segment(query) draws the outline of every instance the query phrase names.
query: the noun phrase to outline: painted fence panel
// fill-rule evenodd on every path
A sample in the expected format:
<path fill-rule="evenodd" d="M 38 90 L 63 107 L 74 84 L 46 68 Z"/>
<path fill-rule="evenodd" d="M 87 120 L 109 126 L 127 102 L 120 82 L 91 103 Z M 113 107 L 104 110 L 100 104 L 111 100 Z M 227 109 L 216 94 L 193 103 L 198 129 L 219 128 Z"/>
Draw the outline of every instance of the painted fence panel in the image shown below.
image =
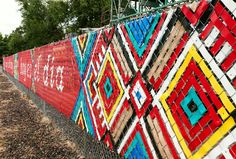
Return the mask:
<path fill-rule="evenodd" d="M 58 109 L 59 111 L 64 113 L 68 118 L 71 115 L 76 99 L 79 90 L 80 82 L 80 77 L 77 69 L 77 65 L 70 41 L 66 40 L 67 41 L 62 41 L 34 49 L 34 65 L 33 72 L 35 92 L 42 98 L 47 102 Z"/>
<path fill-rule="evenodd" d="M 3 66 L 5 71 L 6 71 L 11 75 L 13 76 L 14 74 L 14 55 L 6 57 L 4 57 L 4 61 Z"/>
<path fill-rule="evenodd" d="M 28 51 L 23 51 L 18 53 L 18 74 L 19 72 L 18 78 L 19 82 L 20 82 L 26 86 L 27 88 L 31 88 L 32 82 L 32 63 L 31 50 L 26 50 Z"/>
<path fill-rule="evenodd" d="M 146 15 L 94 32 L 90 32 L 68 40 L 36 48 L 32 52 L 20 53 L 13 56 L 4 58 L 4 69 L 9 73 L 17 78 L 19 73 L 19 81 L 24 83 L 24 74 L 21 67 L 17 72 L 14 66 L 22 67 L 25 62 L 22 57 L 31 55 L 32 63 L 32 89 L 43 99 L 63 113 L 97 139 L 103 142 L 110 148 L 126 158 L 229 158 L 236 158 L 236 60 L 236 2 L 232 0 L 202 0 L 197 2 L 189 3 L 176 8 L 171 8 L 167 10 Z"/>

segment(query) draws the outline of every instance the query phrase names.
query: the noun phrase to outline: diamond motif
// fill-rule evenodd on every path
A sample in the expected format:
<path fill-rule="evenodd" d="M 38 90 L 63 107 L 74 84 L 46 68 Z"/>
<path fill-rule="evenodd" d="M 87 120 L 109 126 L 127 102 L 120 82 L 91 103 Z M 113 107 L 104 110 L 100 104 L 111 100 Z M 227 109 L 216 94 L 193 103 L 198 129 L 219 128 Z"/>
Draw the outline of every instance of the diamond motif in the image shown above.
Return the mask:
<path fill-rule="evenodd" d="M 147 57 L 150 52 L 152 46 L 159 33 L 160 29 L 162 26 L 166 17 L 166 13 L 164 11 L 162 14 L 158 14 L 152 15 L 138 19 L 129 22 L 121 25 L 121 29 L 124 35 L 128 35 L 129 36 L 125 36 L 129 48 L 139 68 L 143 65 Z"/>
<path fill-rule="evenodd" d="M 182 148 L 184 152 L 187 157 L 201 155 L 200 151 L 202 147 L 209 148 L 204 151 L 209 151 L 211 148 L 204 145 L 211 143 L 209 136 L 210 136 L 216 140 L 220 140 L 228 130 L 234 126 L 233 118 L 229 116 L 227 112 L 233 109 L 234 107 L 217 81 L 205 63 L 199 55 L 194 45 L 190 50 L 183 62 L 181 66 L 177 71 L 174 77 L 170 83 L 168 88 L 163 94 L 160 98 L 163 107 L 178 139 Z M 188 106 L 190 106 L 191 101 L 197 106 L 198 110 L 194 111 L 197 108 L 193 108 L 194 113 L 190 111 Z M 222 135 L 218 136 L 220 130 Z"/>
<path fill-rule="evenodd" d="M 102 105 L 105 116 L 107 121 L 109 122 L 111 119 L 116 108 L 119 103 L 120 100 L 123 95 L 124 91 L 122 87 L 121 82 L 119 79 L 115 69 L 115 67 L 112 61 L 110 53 L 111 52 L 107 52 L 103 63 L 101 67 L 101 71 L 100 71 L 96 82 L 97 82 L 98 87 L 97 89 L 100 101 Z"/>
<path fill-rule="evenodd" d="M 92 105 L 94 99 L 96 95 L 96 92 L 93 85 L 96 79 L 93 66 L 91 64 L 88 69 L 88 71 L 85 76 L 84 85 L 88 100 L 90 105 Z"/>
<path fill-rule="evenodd" d="M 145 84 L 142 79 L 141 74 L 142 73 L 138 72 L 137 76 L 134 80 L 134 83 L 130 91 L 130 94 L 131 100 L 135 108 L 137 114 L 139 118 L 142 116 L 151 102 L 152 100 L 152 98 L 150 94 L 145 85 Z"/>
<path fill-rule="evenodd" d="M 104 85 L 104 88 L 106 95 L 107 98 L 110 98 L 111 95 L 113 90 L 112 87 L 111 82 L 110 84 L 110 80 L 107 76 L 106 81 Z"/>
<path fill-rule="evenodd" d="M 147 138 L 147 136 L 145 135 L 143 126 L 139 123 L 137 123 L 135 122 L 133 126 L 134 126 L 134 128 L 130 135 L 129 135 L 128 139 L 125 144 L 120 150 L 121 146 L 118 151 L 122 150 L 121 151 L 121 154 L 126 158 L 131 158 L 129 159 L 136 158 L 149 158 L 151 159 L 156 158 L 153 155 L 148 143 Z"/>
<path fill-rule="evenodd" d="M 139 132 L 137 132 L 131 144 L 126 152 L 124 156 L 126 156 L 124 157 L 128 159 L 131 158 L 139 158 L 141 156 L 145 158 L 148 158 L 148 155 L 146 151 L 144 146 L 143 146 L 144 144 L 142 140 L 141 136 Z"/>

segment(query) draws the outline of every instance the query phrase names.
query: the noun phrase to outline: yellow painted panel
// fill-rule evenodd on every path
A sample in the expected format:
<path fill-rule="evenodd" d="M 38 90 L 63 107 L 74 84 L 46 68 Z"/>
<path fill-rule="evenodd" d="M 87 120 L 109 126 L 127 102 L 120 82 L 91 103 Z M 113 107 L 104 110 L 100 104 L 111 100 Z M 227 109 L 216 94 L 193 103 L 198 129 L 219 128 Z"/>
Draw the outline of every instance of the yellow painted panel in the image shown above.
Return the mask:
<path fill-rule="evenodd" d="M 166 111 L 166 113 L 168 117 L 171 124 L 172 125 L 176 124 L 175 123 L 175 121 L 173 117 L 170 109 Z"/>
<path fill-rule="evenodd" d="M 186 156 L 187 156 L 187 158 L 191 157 L 192 155 L 192 154 L 187 145 L 185 141 L 183 139 L 182 141 L 181 139 L 180 144 L 184 151 Z"/>
<path fill-rule="evenodd" d="M 193 57 L 197 63 L 200 63 L 202 60 L 201 56 L 199 55 L 195 47 L 193 45 L 192 48 L 191 47 L 190 52 Z"/>
<path fill-rule="evenodd" d="M 229 116 L 229 115 L 225 108 L 223 107 L 222 107 L 218 110 L 218 114 L 220 114 L 220 115 L 222 119 L 222 120 L 226 120 Z"/>
<path fill-rule="evenodd" d="M 181 132 L 180 132 L 178 127 L 176 123 L 175 125 L 172 126 L 175 133 L 177 137 L 178 141 L 179 141 L 183 140 L 183 136 L 181 134 Z"/>
<path fill-rule="evenodd" d="M 214 76 L 211 76 L 209 79 L 210 82 L 216 93 L 219 95 L 223 92 L 223 89 L 222 88 L 217 81 Z"/>
<path fill-rule="evenodd" d="M 201 61 L 199 64 L 200 67 L 203 72 L 207 78 L 210 78 L 212 75 L 212 73 L 205 63 L 204 61 Z"/>
<path fill-rule="evenodd" d="M 169 110 L 169 106 L 168 105 L 165 101 L 165 99 L 161 99 L 162 104 L 166 112 Z"/>
<path fill-rule="evenodd" d="M 225 92 L 224 92 L 220 94 L 220 99 L 221 99 L 223 103 L 225 108 L 231 113 L 235 108 L 227 96 Z"/>

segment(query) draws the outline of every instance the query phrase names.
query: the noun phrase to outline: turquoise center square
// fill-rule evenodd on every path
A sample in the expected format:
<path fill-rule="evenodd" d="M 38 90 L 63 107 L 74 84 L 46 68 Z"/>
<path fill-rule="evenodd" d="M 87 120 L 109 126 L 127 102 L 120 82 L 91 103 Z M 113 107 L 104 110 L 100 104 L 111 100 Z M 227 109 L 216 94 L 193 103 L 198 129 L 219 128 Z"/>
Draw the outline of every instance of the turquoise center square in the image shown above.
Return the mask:
<path fill-rule="evenodd" d="M 190 122 L 193 126 L 201 119 L 207 110 L 206 108 L 199 97 L 198 96 L 194 88 L 192 86 L 188 92 L 187 96 L 182 100 L 180 104 L 184 111 L 187 115 L 188 118 Z"/>
<path fill-rule="evenodd" d="M 104 85 L 104 88 L 106 95 L 107 98 L 110 98 L 111 95 L 113 90 L 112 87 L 111 83 L 110 82 L 110 77 L 109 79 L 107 76 L 106 81 Z"/>

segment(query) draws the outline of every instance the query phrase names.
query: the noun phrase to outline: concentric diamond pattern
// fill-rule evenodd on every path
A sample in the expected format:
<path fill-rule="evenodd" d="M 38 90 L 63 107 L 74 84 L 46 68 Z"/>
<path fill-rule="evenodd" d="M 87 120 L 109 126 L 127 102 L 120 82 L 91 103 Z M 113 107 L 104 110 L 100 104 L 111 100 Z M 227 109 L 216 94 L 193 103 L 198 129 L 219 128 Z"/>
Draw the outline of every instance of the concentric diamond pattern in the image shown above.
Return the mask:
<path fill-rule="evenodd" d="M 156 158 L 175 159 L 213 159 L 236 158 L 236 0 L 199 0 L 190 2 L 177 1 L 167 1 L 174 6 L 163 6 L 157 10 L 150 8 L 142 8 L 151 11 L 139 14 L 125 19 L 121 18 L 119 22 L 69 39 L 24 51 L 8 57 L 4 57 L 3 68 L 7 73 L 63 114 L 112 150 L 125 158 L 156 159 Z M 97 146 L 90 145 L 85 157 L 95 156 L 99 158 L 114 158 L 97 149 Z M 145 4 L 156 4 L 154 1 L 143 1 L 135 6 L 133 0 L 130 7 L 141 7 Z"/>

